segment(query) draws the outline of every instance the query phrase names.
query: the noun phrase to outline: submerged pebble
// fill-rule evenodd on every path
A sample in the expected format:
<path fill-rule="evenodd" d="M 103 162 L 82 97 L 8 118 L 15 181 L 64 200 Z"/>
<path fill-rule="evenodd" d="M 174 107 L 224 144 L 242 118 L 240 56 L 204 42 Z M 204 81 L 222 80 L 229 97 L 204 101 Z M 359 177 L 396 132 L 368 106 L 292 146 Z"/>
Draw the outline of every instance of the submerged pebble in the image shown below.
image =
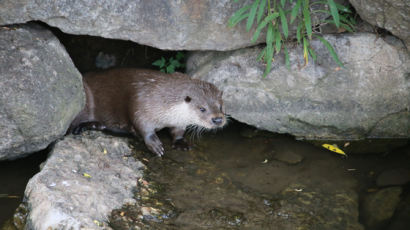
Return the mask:
<path fill-rule="evenodd" d="M 302 162 L 303 158 L 304 157 L 296 153 L 289 151 L 279 151 L 273 153 L 273 158 L 276 160 L 289 164 L 293 165 Z"/>

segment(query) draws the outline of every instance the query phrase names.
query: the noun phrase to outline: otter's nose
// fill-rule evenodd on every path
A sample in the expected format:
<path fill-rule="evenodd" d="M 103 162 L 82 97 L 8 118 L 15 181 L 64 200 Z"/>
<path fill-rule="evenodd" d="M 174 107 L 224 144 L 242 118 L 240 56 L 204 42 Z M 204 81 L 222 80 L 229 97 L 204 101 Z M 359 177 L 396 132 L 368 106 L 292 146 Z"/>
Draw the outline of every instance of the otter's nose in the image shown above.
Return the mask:
<path fill-rule="evenodd" d="M 214 117 L 213 119 L 212 117 L 212 121 L 215 125 L 219 125 L 222 124 L 223 120 L 223 118 L 221 117 Z"/>

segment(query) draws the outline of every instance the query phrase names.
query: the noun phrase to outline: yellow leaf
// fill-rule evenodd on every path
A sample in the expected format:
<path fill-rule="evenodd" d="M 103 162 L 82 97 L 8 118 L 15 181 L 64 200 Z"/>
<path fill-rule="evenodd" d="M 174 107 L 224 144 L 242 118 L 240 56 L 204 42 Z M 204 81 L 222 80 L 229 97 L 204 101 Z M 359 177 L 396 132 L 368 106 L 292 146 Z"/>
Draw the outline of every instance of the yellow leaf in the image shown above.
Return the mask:
<path fill-rule="evenodd" d="M 93 223 L 100 227 L 104 226 L 103 225 L 102 223 L 97 220 L 92 221 L 95 222 Z"/>
<path fill-rule="evenodd" d="M 339 154 L 345 156 L 347 156 L 346 153 L 337 147 L 338 146 L 328 144 L 324 144 L 321 146 L 331 151 Z"/>
<path fill-rule="evenodd" d="M 83 176 L 87 178 L 91 178 L 91 175 L 87 174 L 88 173 L 83 173 Z"/>

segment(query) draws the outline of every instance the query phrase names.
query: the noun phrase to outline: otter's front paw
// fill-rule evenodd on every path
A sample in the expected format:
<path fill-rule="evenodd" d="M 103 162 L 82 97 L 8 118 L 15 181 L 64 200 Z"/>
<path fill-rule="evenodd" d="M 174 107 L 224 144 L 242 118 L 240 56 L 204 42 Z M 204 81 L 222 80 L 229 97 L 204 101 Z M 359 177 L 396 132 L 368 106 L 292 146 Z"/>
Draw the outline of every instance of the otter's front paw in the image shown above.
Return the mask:
<path fill-rule="evenodd" d="M 180 138 L 182 139 L 178 139 L 174 141 L 172 147 L 175 149 L 187 151 L 191 149 L 191 147 L 186 141 L 184 138 Z"/>
<path fill-rule="evenodd" d="M 156 134 L 153 134 L 144 139 L 145 143 L 148 149 L 152 152 L 156 154 L 160 157 L 164 155 L 164 149 L 162 145 L 162 143 Z"/>

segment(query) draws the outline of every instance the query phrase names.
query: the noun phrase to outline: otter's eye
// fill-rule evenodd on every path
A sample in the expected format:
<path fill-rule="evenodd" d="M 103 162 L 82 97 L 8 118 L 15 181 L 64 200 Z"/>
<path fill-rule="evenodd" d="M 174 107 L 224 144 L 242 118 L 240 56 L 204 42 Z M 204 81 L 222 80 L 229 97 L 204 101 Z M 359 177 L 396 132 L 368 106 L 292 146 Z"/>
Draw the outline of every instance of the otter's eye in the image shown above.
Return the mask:
<path fill-rule="evenodd" d="M 205 108 L 201 107 L 198 109 L 202 112 L 205 112 L 207 110 Z"/>

